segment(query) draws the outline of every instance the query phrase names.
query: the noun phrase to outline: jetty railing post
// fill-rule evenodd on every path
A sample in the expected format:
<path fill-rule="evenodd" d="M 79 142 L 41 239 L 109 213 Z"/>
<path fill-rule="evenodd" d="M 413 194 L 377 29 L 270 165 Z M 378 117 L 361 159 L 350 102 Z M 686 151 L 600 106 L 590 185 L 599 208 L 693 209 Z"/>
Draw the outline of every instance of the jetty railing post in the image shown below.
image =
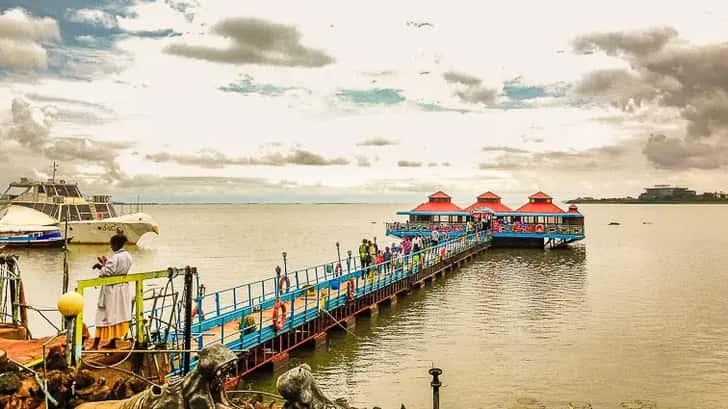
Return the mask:
<path fill-rule="evenodd" d="M 137 280 L 135 284 L 135 309 L 136 331 L 136 339 L 139 344 L 143 343 L 144 339 L 143 336 L 144 332 L 143 323 L 143 311 L 144 307 L 143 286 L 143 280 Z"/>
<path fill-rule="evenodd" d="M 185 318 L 184 323 L 183 346 L 186 352 L 183 355 L 183 374 L 189 373 L 190 369 L 190 357 L 191 341 L 192 319 L 192 299 L 193 293 L 192 289 L 193 285 L 193 269 L 189 266 L 185 266 L 184 285 L 184 314 Z"/>

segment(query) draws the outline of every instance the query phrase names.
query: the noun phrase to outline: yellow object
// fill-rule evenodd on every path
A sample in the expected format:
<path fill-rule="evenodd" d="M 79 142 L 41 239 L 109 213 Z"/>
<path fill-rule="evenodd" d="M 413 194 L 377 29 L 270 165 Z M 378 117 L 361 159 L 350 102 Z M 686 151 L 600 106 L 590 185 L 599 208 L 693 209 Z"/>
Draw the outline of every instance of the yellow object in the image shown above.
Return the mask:
<path fill-rule="evenodd" d="M 152 228 L 152 230 L 155 234 L 159 234 L 159 226 L 157 225 L 153 225 Z"/>
<path fill-rule="evenodd" d="M 61 314 L 66 317 L 75 317 L 83 311 L 84 300 L 82 296 L 78 293 L 74 291 L 69 291 L 61 296 L 58 301 L 57 306 L 58 309 Z"/>
<path fill-rule="evenodd" d="M 129 322 L 124 322 L 117 324 L 106 327 L 97 327 L 95 331 L 95 337 L 101 339 L 101 341 L 116 339 L 123 339 L 129 331 Z"/>

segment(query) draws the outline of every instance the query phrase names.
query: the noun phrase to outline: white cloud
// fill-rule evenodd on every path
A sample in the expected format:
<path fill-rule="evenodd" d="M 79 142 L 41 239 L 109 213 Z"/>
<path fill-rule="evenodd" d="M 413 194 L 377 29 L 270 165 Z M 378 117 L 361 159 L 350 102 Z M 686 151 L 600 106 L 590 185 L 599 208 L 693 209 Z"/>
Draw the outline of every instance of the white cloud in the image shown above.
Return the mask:
<path fill-rule="evenodd" d="M 18 69 L 45 69 L 47 65 L 47 53 L 41 44 L 45 42 L 52 42 L 60 40 L 60 33 L 56 21 L 50 18 L 36 18 L 30 15 L 23 9 L 16 8 L 4 11 L 0 16 L 0 66 Z"/>
<path fill-rule="evenodd" d="M 107 28 L 114 28 L 118 25 L 116 16 L 99 9 L 95 9 L 81 8 L 83 9 L 69 10 L 67 14 L 68 20 L 79 23 L 88 23 L 101 26 Z"/>

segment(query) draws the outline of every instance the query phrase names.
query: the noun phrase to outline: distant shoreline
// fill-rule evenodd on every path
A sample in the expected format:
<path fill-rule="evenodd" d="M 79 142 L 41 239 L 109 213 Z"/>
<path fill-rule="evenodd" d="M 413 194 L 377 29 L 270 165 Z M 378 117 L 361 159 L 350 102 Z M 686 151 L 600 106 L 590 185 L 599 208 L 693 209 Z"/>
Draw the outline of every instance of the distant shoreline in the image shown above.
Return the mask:
<path fill-rule="evenodd" d="M 723 204 L 728 205 L 728 200 L 666 200 L 662 201 L 654 200 L 624 199 L 601 199 L 587 200 L 573 199 L 564 202 L 568 204 Z"/>

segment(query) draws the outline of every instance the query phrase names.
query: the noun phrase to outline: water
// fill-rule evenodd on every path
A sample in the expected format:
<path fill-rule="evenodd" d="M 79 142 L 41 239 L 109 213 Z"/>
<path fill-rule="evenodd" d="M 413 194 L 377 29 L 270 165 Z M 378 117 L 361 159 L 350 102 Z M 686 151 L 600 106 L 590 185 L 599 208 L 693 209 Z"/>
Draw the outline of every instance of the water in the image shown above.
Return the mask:
<path fill-rule="evenodd" d="M 724 251 L 728 244 L 728 206 L 698 206 L 594 205 L 581 207 L 587 218 L 587 239 L 567 251 L 491 250 L 475 262 L 422 291 L 415 291 L 392 308 L 382 308 L 378 317 L 359 320 L 353 337 L 341 331 L 330 335 L 328 350 L 296 353 L 292 361 L 311 364 L 320 383 L 333 395 L 346 397 L 356 404 L 393 408 L 404 402 L 408 408 L 431 408 L 428 369 L 433 364 L 443 369 L 442 407 L 493 408 L 506 407 L 517 397 L 535 397 L 550 407 L 565 407 L 570 400 L 590 400 L 595 407 L 614 407 L 626 399 L 650 399 L 674 408 L 723 407 L 728 396 L 728 281 Z M 210 205 L 206 206 L 161 206 L 144 209 L 160 222 L 163 235 L 150 238 L 133 251 L 138 272 L 182 265 L 197 265 L 209 290 L 269 276 L 281 259 L 281 251 L 288 251 L 289 267 L 299 267 L 336 258 L 335 241 L 342 242 L 342 256 L 365 236 L 383 238 L 384 222 L 405 205 Z M 29 301 L 38 305 L 53 305 L 61 288 L 60 257 L 57 251 L 20 251 Z M 94 276 L 89 268 L 105 246 L 83 246 L 72 248 L 72 279 Z M 274 379 L 268 374 L 252 379 L 257 388 L 273 389 Z M 44 325 L 37 321 L 30 329 L 41 335 Z M 620 221 L 620 226 L 607 226 L 610 221 Z"/>

